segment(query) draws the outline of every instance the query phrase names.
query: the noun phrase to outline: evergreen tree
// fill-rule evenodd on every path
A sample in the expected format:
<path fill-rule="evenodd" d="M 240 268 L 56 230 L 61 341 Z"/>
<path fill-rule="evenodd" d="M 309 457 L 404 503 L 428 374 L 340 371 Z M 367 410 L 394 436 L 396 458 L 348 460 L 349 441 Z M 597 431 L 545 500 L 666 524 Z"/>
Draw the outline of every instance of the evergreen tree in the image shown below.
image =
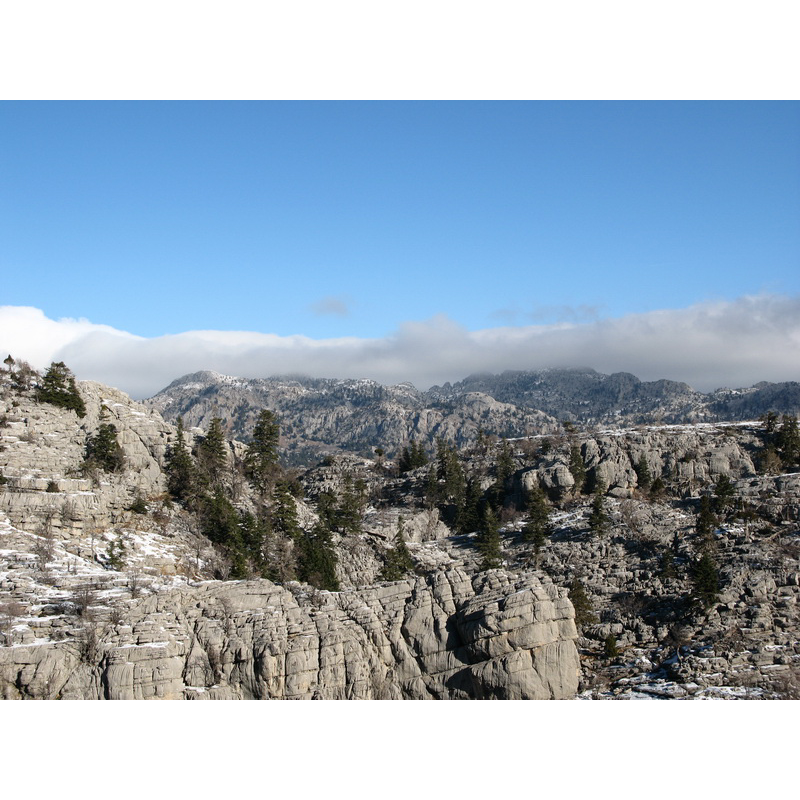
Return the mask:
<path fill-rule="evenodd" d="M 354 489 L 351 476 L 347 476 L 344 481 L 343 489 L 336 512 L 336 525 L 343 534 L 360 534 L 364 500 L 363 494 Z"/>
<path fill-rule="evenodd" d="M 573 444 L 570 449 L 570 459 L 568 468 L 573 477 L 575 490 L 577 492 L 582 492 L 586 476 L 586 467 L 578 444 Z"/>
<path fill-rule="evenodd" d="M 798 428 L 798 421 L 796 417 L 785 414 L 782 417 L 781 426 L 777 430 L 775 434 L 775 443 L 784 469 L 790 469 L 800 464 L 800 431 Z"/>
<path fill-rule="evenodd" d="M 331 530 L 319 522 L 310 532 L 301 536 L 298 542 L 298 560 L 297 571 L 299 580 L 310 584 L 319 589 L 331 591 L 339 591 L 339 583 L 335 572 L 337 561 L 337 556 L 332 543 L 332 534 Z"/>
<path fill-rule="evenodd" d="M 410 461 L 410 469 L 416 469 L 428 464 L 428 457 L 422 444 L 412 440 L 411 442 L 409 455 Z"/>
<path fill-rule="evenodd" d="M 249 512 L 245 512 L 240 515 L 239 529 L 242 545 L 254 572 L 261 577 L 269 577 L 269 570 L 266 555 L 266 544 L 271 532 L 268 517 L 259 518 Z"/>
<path fill-rule="evenodd" d="M 79 418 L 85 417 L 86 413 L 85 404 L 78 391 L 74 376 L 63 362 L 53 362 L 46 372 L 37 391 L 36 395 L 38 402 L 46 402 L 56 406 L 74 410 Z"/>
<path fill-rule="evenodd" d="M 290 492 L 288 484 L 284 481 L 280 481 L 276 485 L 274 492 L 271 520 L 272 529 L 285 537 L 295 540 L 299 538 L 301 530 L 298 520 L 296 503 L 294 497 Z"/>
<path fill-rule="evenodd" d="M 720 475 L 717 480 L 714 489 L 713 508 L 716 513 L 722 514 L 732 503 L 736 493 L 734 485 L 730 479 L 724 475 Z"/>
<path fill-rule="evenodd" d="M 578 628 L 597 622 L 597 618 L 593 611 L 593 607 L 586 593 L 582 583 L 579 579 L 575 578 L 571 582 L 568 595 L 575 612 L 575 623 Z"/>
<path fill-rule="evenodd" d="M 706 609 L 713 605 L 717 600 L 719 589 L 719 575 L 716 566 L 710 554 L 707 550 L 702 553 L 700 558 L 692 567 L 691 576 L 693 587 L 693 599 Z"/>
<path fill-rule="evenodd" d="M 482 556 L 480 567 L 481 571 L 499 567 L 502 559 L 500 534 L 498 521 L 491 507 L 486 505 L 482 526 L 478 540 L 478 549 Z"/>
<path fill-rule="evenodd" d="M 717 521 L 712 509 L 711 499 L 707 494 L 701 497 L 700 509 L 697 515 L 695 525 L 696 531 L 705 541 L 710 543 L 713 539 L 713 533 L 717 525 Z"/>
<path fill-rule="evenodd" d="M 644 492 L 650 487 L 652 479 L 647 460 L 644 454 L 642 454 L 634 468 L 637 478 L 638 487 Z"/>
<path fill-rule="evenodd" d="M 408 446 L 405 446 L 401 452 L 398 461 L 398 471 L 400 475 L 404 475 L 412 469 L 412 460 L 410 450 Z"/>
<path fill-rule="evenodd" d="M 528 495 L 528 510 L 529 518 L 523 529 L 523 541 L 532 542 L 537 558 L 547 539 L 552 533 L 553 527 L 549 520 L 550 507 L 544 492 L 539 486 L 535 486 Z"/>
<path fill-rule="evenodd" d="M 278 459 L 279 425 L 276 415 L 271 411 L 264 409 L 260 414 L 254 429 L 253 438 L 248 447 L 244 462 L 245 472 L 254 487 L 264 495 L 268 493 L 269 488 L 279 473 Z"/>
<path fill-rule="evenodd" d="M 176 425 L 176 441 L 167 449 L 166 460 L 167 484 L 170 494 L 179 502 L 187 506 L 191 505 L 197 498 L 200 493 L 200 480 L 192 457 L 184 441 L 184 430 L 182 417 L 178 417 Z"/>
<path fill-rule="evenodd" d="M 600 481 L 596 485 L 591 505 L 591 510 L 589 518 L 589 526 L 592 533 L 599 535 L 607 533 L 611 526 L 611 519 L 605 510 L 604 491 L 604 487 Z"/>
<path fill-rule="evenodd" d="M 393 547 L 387 551 L 386 560 L 380 575 L 381 580 L 390 581 L 395 581 L 400 580 L 409 572 L 413 569 L 414 563 L 405 541 L 403 533 L 403 520 L 402 516 L 398 520 L 398 528 L 393 543 Z"/>
<path fill-rule="evenodd" d="M 198 467 L 212 487 L 220 487 L 227 461 L 227 443 L 222 427 L 222 419 L 214 417 L 205 436 L 199 439 L 196 448 L 196 455 Z"/>
<path fill-rule="evenodd" d="M 107 472 L 117 472 L 122 470 L 124 463 L 124 457 L 122 449 L 118 442 L 116 428 L 113 424 L 101 423 L 95 436 L 88 436 L 85 454 L 85 461 L 89 464 L 93 464 Z"/>
<path fill-rule="evenodd" d="M 461 534 L 471 533 L 479 530 L 482 520 L 482 512 L 481 508 L 482 500 L 482 494 L 479 481 L 471 477 L 467 482 L 465 491 L 463 504 L 458 509 L 456 520 L 456 530 Z"/>
<path fill-rule="evenodd" d="M 515 467 L 512 448 L 506 439 L 503 439 L 500 448 L 495 469 L 496 480 L 488 492 L 488 499 L 492 506 L 496 511 L 500 511 L 505 504 L 506 494 L 506 487 L 514 472 Z"/>

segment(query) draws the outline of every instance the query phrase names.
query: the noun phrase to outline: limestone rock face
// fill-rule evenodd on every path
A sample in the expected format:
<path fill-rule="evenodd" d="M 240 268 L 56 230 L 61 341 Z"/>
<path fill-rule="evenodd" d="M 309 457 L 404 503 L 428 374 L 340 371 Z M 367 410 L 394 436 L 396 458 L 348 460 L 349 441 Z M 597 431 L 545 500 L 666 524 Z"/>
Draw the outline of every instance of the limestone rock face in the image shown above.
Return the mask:
<path fill-rule="evenodd" d="M 587 435 L 580 440 L 580 449 L 586 469 L 592 471 L 610 495 L 622 498 L 629 497 L 638 484 L 635 467 L 643 457 L 652 477 L 661 477 L 689 488 L 711 482 L 723 475 L 734 479 L 756 476 L 756 470 L 747 447 L 755 441 L 747 426 L 737 426 L 736 435 L 730 435 L 722 425 L 705 424 L 690 426 L 662 426 L 637 430 L 624 430 Z M 574 488 L 574 478 L 569 471 L 568 448 L 563 448 L 537 467 L 525 470 L 520 476 L 521 487 L 529 491 L 537 483 L 547 489 L 569 491 Z"/>
<path fill-rule="evenodd" d="M 143 497 L 163 492 L 166 488 L 163 470 L 165 452 L 174 428 L 153 411 L 135 402 L 118 390 L 85 380 L 78 385 L 86 407 L 86 417 L 79 419 L 73 411 L 21 397 L 5 401 L 3 408 L 6 424 L 1 431 L 3 448 L 0 452 L 0 470 L 8 481 L 8 490 L 0 495 L 0 508 L 17 527 L 34 532 L 46 524 L 60 539 L 83 535 L 91 529 L 100 530 L 116 523 L 138 493 Z M 86 477 L 83 468 L 87 438 L 95 434 L 101 424 L 114 424 L 125 461 L 125 477 L 102 472 Z"/>
<path fill-rule="evenodd" d="M 122 617 L 93 628 L 89 646 L 58 642 L 45 645 L 20 645 L 0 649 L 0 681 L 4 698 L 125 699 L 391 699 L 459 698 L 558 699 L 574 697 L 578 686 L 579 666 L 573 608 L 561 590 L 531 574 L 518 575 L 496 570 L 471 578 L 461 569 L 450 569 L 409 580 L 338 593 L 318 592 L 296 583 L 281 587 L 264 580 L 188 586 L 154 595 L 131 605 Z"/>

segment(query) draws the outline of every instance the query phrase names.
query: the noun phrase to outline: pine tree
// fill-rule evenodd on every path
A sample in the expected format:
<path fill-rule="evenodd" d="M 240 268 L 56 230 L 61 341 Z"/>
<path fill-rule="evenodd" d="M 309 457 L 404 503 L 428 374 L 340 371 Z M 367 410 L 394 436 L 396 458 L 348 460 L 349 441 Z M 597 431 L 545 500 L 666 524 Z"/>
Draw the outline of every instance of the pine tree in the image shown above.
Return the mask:
<path fill-rule="evenodd" d="M 611 519 L 605 510 L 604 495 L 604 488 L 601 482 L 598 482 L 595 489 L 591 505 L 591 512 L 589 518 L 589 526 L 592 533 L 599 535 L 605 534 L 611 528 Z"/>
<path fill-rule="evenodd" d="M 274 531 L 288 538 L 295 540 L 299 538 L 301 531 L 297 515 L 297 506 L 294 497 L 289 490 L 289 485 L 285 481 L 281 481 L 276 484 L 273 499 L 274 503 L 271 516 L 271 526 Z"/>
<path fill-rule="evenodd" d="M 461 534 L 466 534 L 474 532 L 480 528 L 482 519 L 482 512 L 481 508 L 482 496 L 480 484 L 478 480 L 472 478 L 467 481 L 463 503 L 458 509 L 456 519 L 456 530 Z"/>
<path fill-rule="evenodd" d="M 108 472 L 120 472 L 124 465 L 124 457 L 122 449 L 118 442 L 116 428 L 113 424 L 103 423 L 99 425 L 96 435 L 88 437 L 86 446 L 85 457 L 87 464 L 93 464 Z"/>
<path fill-rule="evenodd" d="M 702 495 L 701 500 L 700 509 L 697 515 L 695 525 L 696 531 L 705 541 L 710 543 L 713 539 L 713 532 L 716 528 L 717 522 L 715 515 L 713 514 L 711 500 L 708 495 Z"/>
<path fill-rule="evenodd" d="M 574 479 L 574 488 L 576 492 L 582 492 L 586 476 L 586 467 L 580 449 L 577 444 L 573 444 L 570 449 L 570 459 L 568 468 Z"/>
<path fill-rule="evenodd" d="M 479 552 L 481 553 L 482 559 L 480 567 L 481 571 L 499 567 L 502 559 L 501 546 L 498 521 L 491 507 L 487 505 L 485 511 L 481 530 L 479 534 L 478 543 Z"/>
<path fill-rule="evenodd" d="M 222 419 L 214 417 L 205 436 L 198 441 L 196 448 L 196 455 L 198 467 L 212 487 L 217 487 L 221 485 L 222 478 L 227 462 L 227 443 L 222 427 Z"/>
<path fill-rule="evenodd" d="M 580 580 L 576 578 L 571 581 L 568 595 L 575 612 L 575 623 L 578 629 L 597 622 L 597 618 L 593 611 L 593 607 Z"/>
<path fill-rule="evenodd" d="M 409 572 L 413 569 L 414 563 L 405 541 L 403 531 L 403 520 L 402 516 L 398 520 L 398 528 L 393 543 L 393 547 L 387 551 L 386 560 L 380 575 L 381 580 L 390 581 L 395 581 L 400 580 Z"/>
<path fill-rule="evenodd" d="M 783 414 L 780 426 L 775 433 L 775 443 L 784 469 L 789 469 L 800 464 L 800 431 L 798 428 L 798 419 L 794 416 Z"/>
<path fill-rule="evenodd" d="M 706 549 L 698 561 L 693 565 L 691 573 L 694 600 L 707 609 L 717 601 L 719 589 L 719 574 L 712 557 Z"/>
<path fill-rule="evenodd" d="M 530 492 L 528 498 L 528 510 L 529 518 L 523 529 L 523 541 L 532 542 L 537 558 L 548 537 L 552 534 L 553 527 L 549 520 L 550 507 L 544 492 L 539 486 L 535 486 Z"/>
<path fill-rule="evenodd" d="M 644 492 L 650 487 L 652 479 L 647 460 L 644 454 L 642 454 L 634 468 L 637 478 L 638 487 Z"/>
<path fill-rule="evenodd" d="M 297 571 L 299 580 L 310 584 L 319 589 L 331 591 L 339 591 L 339 583 L 336 573 L 337 556 L 332 543 L 332 531 L 324 525 L 319 522 L 310 532 L 301 536 L 298 542 L 298 558 Z"/>
<path fill-rule="evenodd" d="M 36 393 L 37 400 L 61 407 L 74 410 L 79 418 L 85 417 L 86 413 L 85 404 L 78 391 L 74 376 L 63 362 L 53 362 L 46 372 Z"/>
<path fill-rule="evenodd" d="M 200 483 L 198 473 L 191 455 L 184 441 L 184 430 L 182 417 L 178 417 L 176 425 L 176 441 L 167 449 L 166 460 L 167 484 L 170 495 L 181 503 L 188 506 L 194 502 L 200 493 Z"/>
<path fill-rule="evenodd" d="M 253 438 L 248 448 L 244 463 L 245 472 L 254 487 L 264 495 L 268 493 L 269 488 L 279 472 L 278 460 L 279 424 L 276 415 L 271 411 L 264 409 L 260 414 L 254 429 Z"/>

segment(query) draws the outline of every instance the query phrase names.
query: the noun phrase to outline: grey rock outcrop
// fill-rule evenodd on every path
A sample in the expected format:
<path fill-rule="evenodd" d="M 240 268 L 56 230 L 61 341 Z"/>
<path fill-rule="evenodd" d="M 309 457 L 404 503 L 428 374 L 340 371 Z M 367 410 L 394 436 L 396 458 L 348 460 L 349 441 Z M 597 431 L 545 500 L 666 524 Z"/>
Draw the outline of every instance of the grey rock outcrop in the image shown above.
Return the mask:
<path fill-rule="evenodd" d="M 471 579 L 464 571 L 453 569 L 410 580 L 342 593 L 319 592 L 298 584 L 281 587 L 264 580 L 182 587 L 132 603 L 121 617 L 83 633 L 75 642 L 0 648 L 0 678 L 4 697 L 83 699 L 391 699 L 458 698 L 557 699 L 575 696 L 579 669 L 572 605 L 552 583 L 496 570 Z"/>
<path fill-rule="evenodd" d="M 350 451 L 371 454 L 379 447 L 392 456 L 412 439 L 433 451 L 436 438 L 448 439 L 461 446 L 474 441 L 480 429 L 489 434 L 516 436 L 538 433 L 552 433 L 561 429 L 558 421 L 540 411 L 516 407 L 479 392 L 468 392 L 445 402 L 430 402 L 427 396 L 409 384 L 383 386 L 373 381 L 294 378 L 242 379 L 206 371 L 184 376 L 145 402 L 171 421 L 181 415 L 187 424 L 207 428 L 213 415 L 224 419 L 229 437 L 249 440 L 261 408 L 268 408 L 280 416 L 282 442 L 288 462 L 307 465 L 317 462 L 323 452 Z"/>
<path fill-rule="evenodd" d="M 133 401 L 124 393 L 97 383 L 85 381 L 80 383 L 80 391 L 86 406 L 86 416 L 79 420 L 73 411 L 23 397 L 7 398 L 0 408 L 7 424 L 0 430 L 0 470 L 8 482 L 6 491 L 0 494 L 0 507 L 18 527 L 34 531 L 46 526 L 58 537 L 80 536 L 92 530 L 101 530 L 118 522 L 137 494 L 144 497 L 161 493 L 166 487 L 163 466 L 169 438 L 174 436 L 174 428 L 153 411 Z M 108 473 L 86 474 L 84 459 L 88 437 L 96 434 L 101 423 L 114 425 L 124 458 L 125 476 Z"/>

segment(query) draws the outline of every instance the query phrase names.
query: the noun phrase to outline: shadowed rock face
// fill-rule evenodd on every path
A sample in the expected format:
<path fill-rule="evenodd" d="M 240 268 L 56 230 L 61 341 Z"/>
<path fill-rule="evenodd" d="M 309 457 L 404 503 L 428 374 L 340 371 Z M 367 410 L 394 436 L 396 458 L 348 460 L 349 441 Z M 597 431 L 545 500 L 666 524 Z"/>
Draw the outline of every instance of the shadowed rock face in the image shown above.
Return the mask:
<path fill-rule="evenodd" d="M 150 597 L 129 608 L 123 619 L 88 628 L 81 645 L 58 643 L 0 649 L 0 678 L 4 698 L 125 699 L 561 699 L 576 695 L 580 670 L 572 605 L 555 586 L 532 575 L 513 575 L 497 569 L 472 578 L 458 568 L 410 580 L 342 593 L 314 592 L 295 583 L 283 588 L 264 580 L 188 587 Z"/>

